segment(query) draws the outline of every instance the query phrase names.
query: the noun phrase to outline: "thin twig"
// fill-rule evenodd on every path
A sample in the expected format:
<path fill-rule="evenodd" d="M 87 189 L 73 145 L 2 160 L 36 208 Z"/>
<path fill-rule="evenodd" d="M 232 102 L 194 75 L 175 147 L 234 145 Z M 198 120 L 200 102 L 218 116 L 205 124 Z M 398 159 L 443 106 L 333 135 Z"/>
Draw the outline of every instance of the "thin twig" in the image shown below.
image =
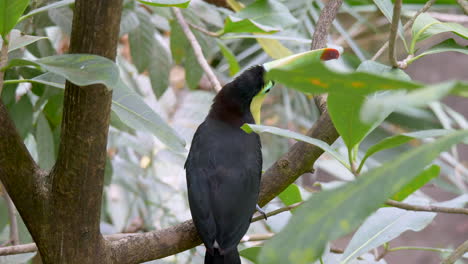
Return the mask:
<path fill-rule="evenodd" d="M 395 0 L 393 11 L 392 22 L 390 31 L 389 42 L 389 60 L 393 67 L 396 68 L 398 67 L 398 61 L 396 57 L 396 45 L 397 35 L 400 18 L 401 8 L 402 4 L 402 0 Z"/>
<path fill-rule="evenodd" d="M 457 0 L 457 2 L 460 6 L 466 15 L 468 15 L 468 1 L 466 0 Z"/>
<path fill-rule="evenodd" d="M 332 23 L 335 18 L 337 13 L 343 2 L 343 0 L 329 0 L 321 12 L 312 38 L 311 50 L 323 48 L 326 46 L 329 29 Z M 314 97 L 315 104 L 316 104 L 319 110 L 320 114 L 326 113 L 327 105 L 327 95 L 319 95 Z"/>
<path fill-rule="evenodd" d="M 182 28 L 183 31 L 190 43 L 192 47 L 198 62 L 204 71 L 211 83 L 215 91 L 219 92 L 222 88 L 218 80 L 207 61 L 203 54 L 203 52 L 200 45 L 191 31 L 180 10 L 174 7 L 173 10 L 178 22 Z M 189 70 L 191 69 L 186 69 Z"/>
<path fill-rule="evenodd" d="M 289 211 L 301 205 L 304 202 L 299 202 L 294 204 L 293 204 L 289 206 L 283 207 L 276 210 L 270 212 L 265 215 L 268 217 L 273 216 L 283 212 Z M 264 219 L 264 217 L 265 216 L 262 215 L 252 218 L 251 222 L 255 222 Z"/>
<path fill-rule="evenodd" d="M 441 262 L 441 264 L 450 264 L 454 263 L 459 259 L 467 252 L 468 252 L 468 240 L 467 240 L 463 243 L 452 252 L 446 259 Z"/>
<path fill-rule="evenodd" d="M 217 37 L 221 36 L 221 34 L 214 32 L 212 32 L 204 28 L 197 25 L 191 23 L 187 23 L 190 27 L 202 33 L 212 37 Z"/>
<path fill-rule="evenodd" d="M 432 5 L 436 0 L 431 0 L 427 2 L 426 3 L 420 10 L 416 12 L 414 16 L 404 25 L 403 30 L 404 31 L 408 30 L 413 24 L 417 17 L 422 13 L 426 12 Z M 371 59 L 373 61 L 374 61 L 382 55 L 385 50 L 389 47 L 389 42 L 387 41 L 377 52 Z"/>
<path fill-rule="evenodd" d="M 7 192 L 5 188 L 1 182 L 0 183 L 0 188 L 2 189 L 4 198 L 7 206 L 8 216 L 10 225 L 9 228 L 10 229 L 9 236 L 9 242 L 13 245 L 18 245 L 19 243 L 19 234 L 18 230 L 17 213 L 15 206 L 13 202 Z"/>
<path fill-rule="evenodd" d="M 271 238 L 276 234 L 273 233 L 269 233 L 265 234 L 258 234 L 246 235 L 242 238 L 241 242 L 261 241 L 267 240 Z"/>
<path fill-rule="evenodd" d="M 427 206 L 413 205 L 392 200 L 387 200 L 386 203 L 388 205 L 402 209 L 404 209 L 414 211 L 439 212 L 438 213 L 463 214 L 464 214 L 468 215 L 468 209 L 464 208 L 454 208 L 444 207 L 429 205 Z"/>
<path fill-rule="evenodd" d="M 7 64 L 8 60 L 8 48 L 9 34 L 4 38 L 0 52 L 0 70 L 4 68 Z M 0 95 L 1 95 L 4 83 L 4 74 L 6 74 L 2 71 L 0 71 Z"/>

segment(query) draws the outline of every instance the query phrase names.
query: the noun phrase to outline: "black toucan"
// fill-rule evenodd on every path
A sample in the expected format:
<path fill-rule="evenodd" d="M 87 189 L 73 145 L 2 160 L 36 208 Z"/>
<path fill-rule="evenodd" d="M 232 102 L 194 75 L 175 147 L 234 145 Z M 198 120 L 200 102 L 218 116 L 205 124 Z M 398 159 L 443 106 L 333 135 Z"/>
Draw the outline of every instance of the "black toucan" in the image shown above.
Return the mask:
<path fill-rule="evenodd" d="M 273 84 L 264 80 L 265 70 L 263 66 L 254 66 L 243 73 L 231 82 L 225 85 L 215 97 L 209 113 L 204 121 L 198 128 L 193 138 L 189 154 L 185 165 L 190 209 L 195 226 L 206 248 L 205 264 L 241 264 L 237 246 L 249 227 L 252 215 L 255 211 L 259 193 L 262 164 L 261 144 L 259 136 L 254 133 L 248 134 L 241 129 L 242 124 L 258 122 L 261 102 Z"/>

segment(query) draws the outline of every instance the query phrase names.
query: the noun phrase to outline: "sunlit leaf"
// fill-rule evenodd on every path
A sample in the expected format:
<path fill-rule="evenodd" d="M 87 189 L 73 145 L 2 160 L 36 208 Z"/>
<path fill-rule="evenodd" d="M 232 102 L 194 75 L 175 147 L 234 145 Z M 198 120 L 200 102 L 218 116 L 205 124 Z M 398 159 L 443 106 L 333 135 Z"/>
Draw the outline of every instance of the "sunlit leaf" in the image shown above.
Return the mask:
<path fill-rule="evenodd" d="M 412 36 L 413 36 L 410 48 L 410 54 L 414 54 L 415 48 L 416 43 L 428 38 L 434 35 L 439 34 L 445 32 L 452 32 L 468 40 L 468 29 L 460 24 L 454 23 L 443 23 L 435 19 L 426 13 L 421 13 L 416 19 L 413 25 L 412 30 Z"/>
<path fill-rule="evenodd" d="M 295 183 L 291 184 L 282 192 L 278 195 L 279 199 L 287 206 L 297 203 L 302 201 L 302 199 L 299 187 L 295 184 L 293 184 Z"/>
<path fill-rule="evenodd" d="M 247 248 L 239 252 L 239 255 L 245 258 L 254 263 L 258 263 L 256 260 L 259 253 L 261 249 L 261 247 L 249 247 L 251 248 Z"/>
<path fill-rule="evenodd" d="M 426 184 L 431 180 L 439 175 L 440 171 L 440 167 L 436 165 L 433 165 L 426 169 L 416 177 L 409 183 L 402 188 L 402 189 L 392 196 L 391 200 L 402 201 L 417 190 L 419 189 Z"/>
<path fill-rule="evenodd" d="M 10 31 L 10 36 L 8 46 L 8 52 L 10 52 L 20 48 L 24 47 L 37 41 L 42 39 L 46 39 L 48 37 L 39 36 L 35 36 L 22 34 L 19 30 L 14 29 Z M 0 46 L 3 45 L 3 41 L 4 40 L 0 39 Z"/>
<path fill-rule="evenodd" d="M 168 7 L 172 6 L 174 7 L 185 8 L 189 6 L 190 0 L 137 0 L 140 2 L 144 4 L 151 5 L 151 6 Z"/>
<path fill-rule="evenodd" d="M 397 237 L 405 231 L 410 230 L 417 232 L 420 231 L 430 224 L 436 215 L 436 213 L 428 212 L 417 212 L 404 210 L 396 208 L 380 208 L 377 212 L 370 216 L 366 220 L 356 232 L 347 247 L 342 257 L 340 264 L 345 264 L 365 253 Z"/>
<path fill-rule="evenodd" d="M 152 133 L 160 140 L 170 148 L 178 152 L 184 152 L 186 151 L 184 147 L 185 143 L 183 139 L 156 113 L 147 105 L 144 102 L 139 96 L 129 89 L 126 85 L 119 81 L 118 85 L 114 87 L 113 95 L 112 110 L 116 113 L 120 120 L 130 127 L 136 130 L 146 131 Z"/>
<path fill-rule="evenodd" d="M 298 22 L 297 19 L 290 14 L 288 8 L 278 1 L 274 0 L 257 0 L 226 19 L 225 26 L 222 33 L 238 32 L 237 33 L 243 32 L 256 33 L 273 33 L 278 31 L 285 27 Z"/>
<path fill-rule="evenodd" d="M 0 0 L 0 34 L 4 39 L 10 31 L 14 28 L 18 21 L 20 17 L 28 5 L 30 0 Z"/>
<path fill-rule="evenodd" d="M 430 54 L 434 54 L 443 52 L 447 52 L 452 51 L 462 53 L 468 55 L 468 46 L 461 46 L 456 43 L 453 39 L 449 39 L 447 40 L 442 42 L 430 48 L 418 55 L 408 60 L 407 61 L 408 66 L 410 64 L 416 60 Z"/>
<path fill-rule="evenodd" d="M 52 3 L 33 10 L 21 17 L 20 17 L 19 21 L 21 21 L 32 16 L 49 10 L 58 8 L 62 7 L 67 6 L 74 3 L 76 1 L 74 0 L 64 0 L 55 2 Z"/>
<path fill-rule="evenodd" d="M 259 263 L 285 263 L 306 264 L 317 260 L 323 252 L 326 243 L 350 232 L 369 215 L 378 208 L 390 197 L 411 181 L 426 166 L 442 152 L 451 146 L 468 137 L 468 131 L 459 131 L 407 152 L 373 170 L 363 174 L 354 181 L 331 191 L 325 191 L 315 194 L 297 210 L 285 228 L 272 239 L 266 242 L 258 258 Z"/>
<path fill-rule="evenodd" d="M 217 42 L 223 55 L 226 59 L 229 65 L 229 72 L 230 76 L 234 76 L 240 69 L 240 67 L 235 56 L 232 52 L 223 42 L 218 40 Z"/>
<path fill-rule="evenodd" d="M 74 84 L 81 86 L 85 86 L 98 83 L 104 84 L 110 90 L 116 85 L 119 79 L 119 71 L 114 62 L 106 58 L 97 55 L 79 54 L 68 54 L 66 55 L 59 55 L 46 57 L 36 60 L 35 62 L 45 69 L 49 71 L 62 76 Z"/>
<path fill-rule="evenodd" d="M 349 167 L 345 159 L 336 151 L 329 145 L 325 142 L 318 139 L 313 138 L 305 136 L 301 134 L 291 131 L 275 127 L 259 125 L 248 124 L 244 124 L 241 128 L 248 133 L 254 132 L 259 133 L 268 133 L 272 134 L 305 142 L 316 146 L 320 148 L 332 156 L 346 167 Z"/>

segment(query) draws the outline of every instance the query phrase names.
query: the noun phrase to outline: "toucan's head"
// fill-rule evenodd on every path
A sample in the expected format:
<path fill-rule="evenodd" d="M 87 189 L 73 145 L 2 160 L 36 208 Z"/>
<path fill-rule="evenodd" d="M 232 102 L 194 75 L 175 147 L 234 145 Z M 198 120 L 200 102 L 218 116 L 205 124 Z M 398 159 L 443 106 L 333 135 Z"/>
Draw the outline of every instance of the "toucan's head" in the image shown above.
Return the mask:
<path fill-rule="evenodd" d="M 228 101 L 238 106 L 240 111 L 245 111 L 250 110 L 254 118 L 256 123 L 260 123 L 260 109 L 264 98 L 273 85 L 272 81 L 265 82 L 264 78 L 265 70 L 263 66 L 259 65 L 258 66 L 254 66 L 245 71 L 232 81 L 224 86 L 220 92 L 215 98 L 215 105 L 217 101 L 221 101 L 225 103 Z"/>

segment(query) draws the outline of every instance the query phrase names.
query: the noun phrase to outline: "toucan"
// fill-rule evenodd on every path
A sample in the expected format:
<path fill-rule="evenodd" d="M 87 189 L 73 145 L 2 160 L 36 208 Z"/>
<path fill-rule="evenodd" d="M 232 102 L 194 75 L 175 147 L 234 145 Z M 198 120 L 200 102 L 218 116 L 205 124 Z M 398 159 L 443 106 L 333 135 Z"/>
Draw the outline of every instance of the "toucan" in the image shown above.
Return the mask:
<path fill-rule="evenodd" d="M 258 199 L 262 166 L 261 142 L 258 134 L 254 133 L 249 134 L 242 130 L 241 126 L 246 123 L 259 123 L 261 105 L 264 98 L 273 85 L 273 81 L 264 81 L 265 70 L 264 66 L 254 66 L 245 71 L 232 81 L 226 84 L 215 97 L 210 110 L 206 118 L 199 126 L 194 135 L 187 160 L 185 164 L 188 193 L 189 206 L 195 226 L 206 248 L 204 264 L 240 264 L 241 262 L 237 246 L 249 227 Z"/>

